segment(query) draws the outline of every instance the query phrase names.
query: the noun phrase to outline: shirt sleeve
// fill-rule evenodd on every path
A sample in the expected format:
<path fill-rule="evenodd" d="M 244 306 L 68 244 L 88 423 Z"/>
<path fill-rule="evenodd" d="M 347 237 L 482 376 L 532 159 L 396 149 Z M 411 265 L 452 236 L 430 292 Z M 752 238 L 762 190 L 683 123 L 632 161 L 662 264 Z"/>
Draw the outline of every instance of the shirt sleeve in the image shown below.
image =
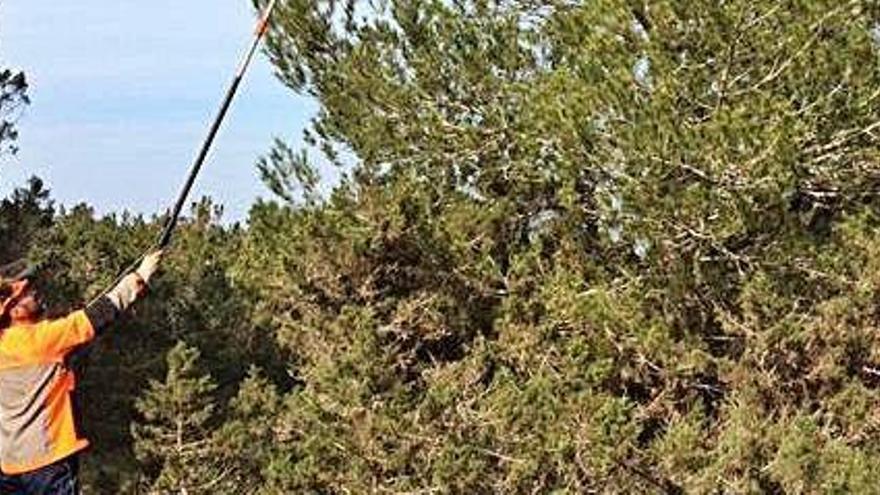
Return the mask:
<path fill-rule="evenodd" d="M 89 319 L 83 310 L 74 312 L 63 318 L 41 322 L 33 330 L 32 338 L 37 351 L 45 357 L 54 358 L 62 358 L 75 348 L 93 340 L 95 336 L 95 331 Z"/>
<path fill-rule="evenodd" d="M 120 312 L 118 308 L 111 298 L 107 296 L 103 296 L 94 301 L 87 306 L 84 311 L 96 334 L 101 334 L 110 324 L 116 320 Z"/>

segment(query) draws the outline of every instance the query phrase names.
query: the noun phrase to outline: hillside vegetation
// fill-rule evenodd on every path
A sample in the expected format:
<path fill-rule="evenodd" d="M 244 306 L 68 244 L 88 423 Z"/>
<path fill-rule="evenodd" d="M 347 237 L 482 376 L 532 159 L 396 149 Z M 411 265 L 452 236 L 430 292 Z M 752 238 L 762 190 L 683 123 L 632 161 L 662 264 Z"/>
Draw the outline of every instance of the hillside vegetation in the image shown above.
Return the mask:
<path fill-rule="evenodd" d="M 880 480 L 880 74 L 880 5 L 873 1 L 787 0 L 575 1 L 380 0 L 369 2 L 282 0 L 266 48 L 283 83 L 321 103 L 306 137 L 313 157 L 278 141 L 257 164 L 274 199 L 255 203 L 244 226 L 222 226 L 209 199 L 195 205 L 149 297 L 84 359 L 83 402 L 94 449 L 83 462 L 90 493 L 621 493 L 876 493 Z M 95 294 L 156 237 L 161 219 L 95 216 L 86 206 L 61 211 L 36 181 L 0 205 L 1 233 L 51 265 L 57 303 L 77 302 Z M 323 186 L 314 164 L 329 161 L 347 172 L 339 185 Z"/>

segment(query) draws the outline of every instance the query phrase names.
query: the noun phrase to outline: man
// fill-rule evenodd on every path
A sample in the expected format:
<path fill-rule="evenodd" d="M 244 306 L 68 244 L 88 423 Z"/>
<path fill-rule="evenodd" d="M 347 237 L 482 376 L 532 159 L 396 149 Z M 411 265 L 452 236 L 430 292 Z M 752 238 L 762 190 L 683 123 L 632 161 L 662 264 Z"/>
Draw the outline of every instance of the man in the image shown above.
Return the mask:
<path fill-rule="evenodd" d="M 75 375 L 68 365 L 68 358 L 72 352 L 89 343 L 143 294 L 161 259 L 162 251 L 156 251 L 145 257 L 136 271 L 126 276 L 108 292 L 85 308 L 58 319 L 41 319 L 42 306 L 32 273 L 23 272 L 0 285 L 0 387 L 0 494 L 47 494 L 73 495 L 78 493 L 78 453 L 88 446 L 88 441 L 78 433 L 72 395 L 75 387 Z"/>

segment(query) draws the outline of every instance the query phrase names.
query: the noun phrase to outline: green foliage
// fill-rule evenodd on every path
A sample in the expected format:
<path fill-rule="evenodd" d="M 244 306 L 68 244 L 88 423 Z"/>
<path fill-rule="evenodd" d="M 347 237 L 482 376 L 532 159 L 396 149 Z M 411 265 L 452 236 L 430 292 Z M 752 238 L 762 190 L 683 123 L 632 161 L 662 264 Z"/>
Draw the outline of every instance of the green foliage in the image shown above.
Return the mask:
<path fill-rule="evenodd" d="M 20 258 L 27 257 L 29 248 L 36 238 L 51 225 L 55 211 L 52 201 L 49 199 L 50 193 L 39 178 L 31 177 L 26 186 L 16 188 L 9 196 L 0 202 L 0 235 L 5 240 L 0 247 L 0 262 L 8 263 Z"/>
<path fill-rule="evenodd" d="M 615 492 L 772 492 L 867 491 L 872 474 L 858 468 L 876 455 L 863 421 L 876 404 L 875 276 L 876 100 L 877 9 L 867 2 L 582 2 L 333 2 L 285 1 L 270 33 L 269 52 L 285 83 L 322 103 L 307 138 L 333 161 L 348 160 L 351 175 L 322 203 L 291 201 L 296 182 L 269 181 L 289 205 L 260 204 L 253 210 L 238 279 L 258 293 L 282 344 L 294 353 L 298 380 L 284 423 L 294 440 L 280 448 L 270 478 L 285 491 L 353 492 L 434 490 L 451 493 Z M 272 155 L 294 169 L 303 159 Z M 836 462 L 820 454 L 832 448 Z"/>
<path fill-rule="evenodd" d="M 282 141 L 276 139 L 274 147 L 267 157 L 261 158 L 256 165 L 265 185 L 278 197 L 283 199 L 289 203 L 295 203 L 295 198 L 291 193 L 297 186 L 301 186 L 303 200 L 309 204 L 314 204 L 318 199 L 317 189 L 320 179 L 316 170 L 309 162 L 307 154 L 304 150 L 297 154 Z"/>
<path fill-rule="evenodd" d="M 223 481 L 223 470 L 216 465 L 215 450 L 211 442 L 210 425 L 215 409 L 212 396 L 216 386 L 209 375 L 200 374 L 197 365 L 200 351 L 179 341 L 167 354 L 168 371 L 164 382 L 151 381 L 148 388 L 137 402 L 137 409 L 143 416 L 143 422 L 134 424 L 132 431 L 135 441 L 134 447 L 140 459 L 159 467 L 158 475 L 150 488 L 151 492 L 204 493 L 210 492 L 213 486 Z"/>
<path fill-rule="evenodd" d="M 880 298 L 877 102 L 880 10 L 872 2 L 660 1 L 382 1 L 281 0 L 269 34 L 268 51 L 283 82 L 321 103 L 305 141 L 347 172 L 325 197 L 309 155 L 277 141 L 257 168 L 278 200 L 255 203 L 245 227 L 218 225 L 219 209 L 207 200 L 196 205 L 146 302 L 95 348 L 82 386 L 96 448 L 84 467 L 88 484 L 107 493 L 200 486 L 226 493 L 874 493 L 878 482 L 880 378 L 877 302 Z M 84 206 L 52 215 L 48 200 L 34 191 L 0 208 L 50 220 L 33 252 L 57 268 L 58 300 L 81 301 L 107 285 L 123 260 L 132 259 L 158 234 L 161 219 L 95 216 Z M 137 396 L 146 421 L 135 429 L 139 463 L 129 434 Z M 202 350 L 204 371 L 194 369 L 193 352 L 174 345 L 180 339 Z M 187 448 L 165 441 L 178 424 Z M 167 371 L 162 356 L 177 356 Z"/>
<path fill-rule="evenodd" d="M 219 221 L 221 209 L 206 199 L 193 206 L 192 216 L 182 222 L 174 249 L 165 257 L 161 274 L 150 288 L 148 296 L 93 345 L 70 361 L 79 371 L 78 394 L 83 405 L 81 427 L 96 447 L 83 463 L 84 488 L 91 493 L 131 492 L 151 483 L 157 472 L 153 463 L 141 464 L 135 455 L 130 425 L 141 417 L 134 405 L 151 380 L 164 380 L 167 366 L 164 358 L 179 340 L 187 340 L 205 353 L 200 365 L 215 379 L 218 386 L 214 395 L 216 418 L 207 429 L 211 435 L 226 420 L 227 409 L 221 406 L 238 394 L 239 384 L 252 364 L 261 363 L 268 377 L 284 378 L 286 365 L 269 332 L 252 313 L 253 298 L 233 285 L 227 272 L 235 257 L 241 231 L 236 225 L 220 226 Z M 122 267 L 136 259 L 159 234 L 163 218 L 145 219 L 124 214 L 97 219 L 91 209 L 83 204 L 70 209 L 55 209 L 40 181 L 34 180 L 0 203 L 0 225 L 12 243 L 2 246 L 7 260 L 25 254 L 44 266 L 38 283 L 51 314 L 61 314 L 81 306 L 106 288 Z M 224 460 L 224 472 L 231 481 L 235 460 Z"/>
<path fill-rule="evenodd" d="M 239 391 L 230 404 L 226 422 L 219 428 L 215 430 L 214 439 L 227 470 L 229 480 L 226 485 L 232 493 L 257 492 L 264 484 L 263 473 L 268 469 L 276 453 L 276 434 L 281 406 L 281 397 L 274 384 L 263 376 L 257 368 L 252 367 L 240 385 Z"/>
<path fill-rule="evenodd" d="M 7 153 L 14 153 L 18 150 L 14 143 L 18 137 L 18 132 L 16 125 L 18 119 L 24 106 L 30 103 L 27 93 L 28 85 L 25 73 L 7 68 L 1 68 L 0 73 L 0 155 Z"/>

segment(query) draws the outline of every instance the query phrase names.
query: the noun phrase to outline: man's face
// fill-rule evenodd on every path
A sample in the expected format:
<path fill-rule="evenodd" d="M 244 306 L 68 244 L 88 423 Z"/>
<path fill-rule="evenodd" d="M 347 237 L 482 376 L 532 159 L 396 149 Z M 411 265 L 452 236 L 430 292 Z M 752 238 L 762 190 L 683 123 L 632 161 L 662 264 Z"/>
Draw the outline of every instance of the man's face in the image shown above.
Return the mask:
<path fill-rule="evenodd" d="M 33 286 L 29 285 L 24 291 L 20 297 L 17 303 L 9 313 L 13 320 L 25 320 L 37 318 L 41 312 L 41 302 L 39 296 Z"/>

